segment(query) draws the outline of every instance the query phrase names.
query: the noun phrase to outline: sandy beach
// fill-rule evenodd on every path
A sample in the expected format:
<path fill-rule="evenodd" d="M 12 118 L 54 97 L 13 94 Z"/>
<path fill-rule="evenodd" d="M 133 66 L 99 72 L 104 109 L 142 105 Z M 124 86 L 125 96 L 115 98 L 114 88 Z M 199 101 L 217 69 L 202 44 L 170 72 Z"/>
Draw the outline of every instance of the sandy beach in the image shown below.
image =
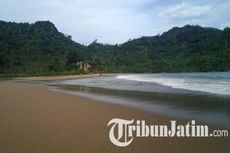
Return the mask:
<path fill-rule="evenodd" d="M 29 77 L 24 77 L 14 78 L 14 80 L 18 80 L 30 82 L 28 81 L 44 81 L 48 80 L 50 81 L 57 80 L 61 80 L 76 79 L 84 78 L 89 77 L 107 76 L 110 76 L 115 74 L 109 73 L 96 73 L 94 74 L 87 74 L 73 75 L 69 75 L 53 76 L 45 76 Z"/>
<path fill-rule="evenodd" d="M 227 153 L 230 149 L 229 143 L 230 141 L 229 137 L 225 138 L 135 138 L 130 146 L 122 148 L 118 147 L 112 144 L 109 139 L 109 132 L 110 128 L 106 126 L 111 119 L 116 118 L 133 119 L 131 118 L 146 120 L 148 124 L 168 124 L 173 118 L 169 118 L 156 114 L 148 113 L 129 108 L 111 104 L 104 103 L 87 98 L 51 91 L 45 86 L 35 83 L 12 81 L 0 81 L 0 153 L 74 153 L 91 152 L 100 153 L 117 152 L 132 153 L 136 152 L 173 153 L 177 153 L 181 152 L 186 153 Z M 183 124 L 188 121 L 178 121 Z"/>

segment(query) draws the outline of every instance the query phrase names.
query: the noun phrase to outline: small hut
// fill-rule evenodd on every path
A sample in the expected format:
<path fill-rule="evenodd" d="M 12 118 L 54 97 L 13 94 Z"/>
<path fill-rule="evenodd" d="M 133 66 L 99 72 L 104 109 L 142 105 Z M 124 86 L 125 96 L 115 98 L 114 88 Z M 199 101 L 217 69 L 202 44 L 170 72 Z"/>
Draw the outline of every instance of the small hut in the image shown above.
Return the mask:
<path fill-rule="evenodd" d="M 79 61 L 81 62 L 77 62 L 77 66 L 78 66 L 80 70 L 82 70 L 86 72 L 88 72 L 92 66 L 92 65 L 84 61 Z"/>

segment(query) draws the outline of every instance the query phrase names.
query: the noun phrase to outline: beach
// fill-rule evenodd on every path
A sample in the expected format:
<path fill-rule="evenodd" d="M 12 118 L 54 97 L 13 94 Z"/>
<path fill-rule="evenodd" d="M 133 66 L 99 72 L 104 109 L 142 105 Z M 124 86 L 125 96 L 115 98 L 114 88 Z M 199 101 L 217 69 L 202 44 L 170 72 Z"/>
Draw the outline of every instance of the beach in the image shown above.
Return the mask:
<path fill-rule="evenodd" d="M 114 118 L 132 119 L 132 118 L 144 120 L 149 124 L 168 124 L 171 120 L 176 119 L 179 123 L 184 124 L 189 121 L 174 118 L 166 117 L 162 115 L 146 112 L 132 108 L 113 104 L 106 103 L 84 97 L 52 91 L 44 85 L 30 81 L 21 81 L 14 80 L 10 81 L 0 81 L 0 152 L 7 153 L 59 153 L 92 152 L 98 153 L 119 152 L 137 152 L 176 153 L 180 152 L 197 153 L 205 152 L 210 153 L 225 153 L 230 150 L 229 141 L 229 137 L 223 138 L 164 138 L 135 138 L 129 146 L 123 148 L 113 145 L 109 139 L 109 133 L 110 127 L 107 127 L 108 122 Z"/>

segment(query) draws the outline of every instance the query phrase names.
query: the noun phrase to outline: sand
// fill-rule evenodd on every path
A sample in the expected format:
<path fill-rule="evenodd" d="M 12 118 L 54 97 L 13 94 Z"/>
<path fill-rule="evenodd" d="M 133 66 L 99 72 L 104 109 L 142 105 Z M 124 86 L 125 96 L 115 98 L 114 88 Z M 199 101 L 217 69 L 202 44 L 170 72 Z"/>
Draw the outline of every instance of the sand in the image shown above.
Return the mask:
<path fill-rule="evenodd" d="M 110 129 L 107 124 L 112 118 L 137 119 L 145 119 L 148 124 L 153 124 L 162 123 L 166 124 L 173 118 L 169 118 L 156 114 L 148 113 L 129 108 L 97 101 L 82 97 L 51 91 L 43 85 L 23 82 L 11 81 L 0 81 L 0 153 L 75 153 L 77 152 L 82 153 L 93 152 L 98 153 L 121 152 L 130 153 L 138 152 L 171 153 L 177 153 L 181 152 L 186 153 L 227 153 L 230 149 L 230 139 L 229 138 L 135 138 L 133 142 L 128 147 L 122 148 L 115 146 L 110 142 L 108 134 Z M 179 121 L 183 122 L 187 121 Z"/>
<path fill-rule="evenodd" d="M 57 80 L 61 80 L 76 79 L 84 78 L 89 77 L 107 76 L 115 75 L 112 73 L 96 73 L 94 74 L 87 74 L 83 75 L 85 74 L 77 75 L 68 75 L 52 76 L 44 76 L 30 77 L 26 77 L 14 78 L 14 80 L 21 81 L 44 81 L 49 80 L 47 81 Z"/>

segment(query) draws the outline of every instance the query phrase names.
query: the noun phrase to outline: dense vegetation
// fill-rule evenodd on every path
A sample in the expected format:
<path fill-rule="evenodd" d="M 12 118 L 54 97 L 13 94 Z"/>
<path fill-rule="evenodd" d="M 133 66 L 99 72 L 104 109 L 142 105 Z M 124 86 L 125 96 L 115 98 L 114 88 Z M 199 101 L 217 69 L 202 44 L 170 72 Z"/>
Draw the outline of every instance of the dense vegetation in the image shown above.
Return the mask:
<path fill-rule="evenodd" d="M 56 28 L 51 22 L 47 21 L 40 21 L 33 24 L 23 23 L 11 23 L 0 21 L 0 73 L 10 75 L 37 75 L 49 73 L 54 72 L 58 72 L 70 70 L 73 70 L 71 56 L 79 55 L 80 50 L 81 50 L 85 47 L 81 45 L 72 41 L 70 36 L 65 35 L 59 32 Z"/>
<path fill-rule="evenodd" d="M 18 75 L 39 75 L 65 73 L 81 73 L 75 62 L 84 60 L 92 65 L 91 71 L 116 72 L 173 72 L 196 71 L 230 71 L 230 28 L 226 28 L 222 30 L 211 28 L 205 28 L 198 26 L 193 26 L 187 25 L 181 28 L 176 27 L 160 35 L 149 37 L 144 37 L 126 42 L 126 43 L 118 45 L 106 45 L 94 42 L 88 46 L 81 45 L 71 40 L 71 36 L 60 33 L 52 23 L 48 21 L 39 21 L 33 24 L 25 23 L 17 23 L 0 21 L 0 76 L 9 75 L 15 76 Z"/>
<path fill-rule="evenodd" d="M 224 30 L 220 30 L 212 28 L 205 28 L 198 26 L 192 26 L 188 25 L 181 28 L 176 27 L 166 32 L 161 35 L 150 37 L 144 37 L 127 42 L 118 46 L 105 45 L 94 43 L 88 46 L 85 54 L 87 54 L 89 58 L 94 58 L 90 60 L 92 61 L 99 62 L 102 69 L 107 71 L 132 72 L 169 72 L 214 71 L 230 71 L 230 28 L 225 28 Z"/>

